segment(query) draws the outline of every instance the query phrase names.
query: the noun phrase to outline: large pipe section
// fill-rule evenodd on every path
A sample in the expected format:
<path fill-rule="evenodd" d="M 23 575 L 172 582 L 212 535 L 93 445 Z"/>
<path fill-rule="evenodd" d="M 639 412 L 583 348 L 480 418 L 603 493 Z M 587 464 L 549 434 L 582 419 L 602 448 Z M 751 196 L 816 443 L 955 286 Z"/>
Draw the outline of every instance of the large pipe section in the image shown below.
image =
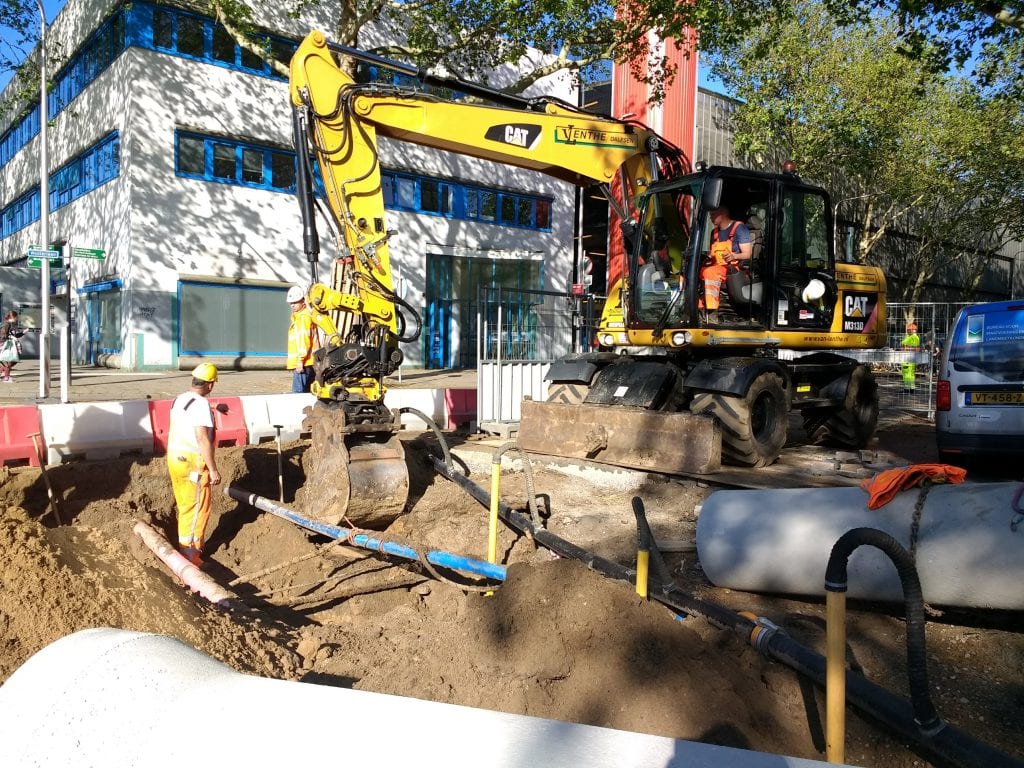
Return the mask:
<path fill-rule="evenodd" d="M 887 533 L 913 554 L 925 600 L 928 604 L 1002 610 L 1024 610 L 1024 557 L 1024 528 L 1015 527 L 1012 499 L 1018 483 L 964 483 L 904 491 L 879 509 L 867 509 L 868 495 L 858 487 L 722 491 L 711 493 L 701 506 L 697 527 L 697 550 L 704 573 L 714 585 L 745 591 L 824 597 L 825 568 L 832 544 L 851 528 L 874 528 Z M 903 592 L 897 573 L 884 553 L 870 548 L 855 553 L 850 562 L 849 598 L 902 603 Z"/>
<path fill-rule="evenodd" d="M 822 762 L 378 693 L 243 675 L 171 637 L 104 628 L 84 630 L 56 641 L 28 659 L 0 688 L 0 764 L 5 766 L 120 767 L 177 768 L 190 765 L 298 766 L 323 764 L 445 766 L 449 768 L 575 768 L 580 765 L 595 768 L 824 768 Z M 178 732 L 197 723 L 205 724 L 202 733 Z"/>
<path fill-rule="evenodd" d="M 884 730 L 911 745 L 913 751 L 939 768 L 1024 768 L 1024 763 L 1004 754 L 955 727 L 948 724 L 936 734 L 923 733 L 915 720 L 914 711 L 906 700 L 871 682 L 853 670 L 846 670 L 847 702 Z M 753 645 L 767 657 L 787 665 L 824 689 L 826 682 L 826 664 L 823 656 L 797 642 L 770 622 L 760 618 L 743 616 L 721 605 L 700 599 L 681 590 L 672 583 L 650 575 L 649 597 L 681 613 L 699 615 L 717 627 L 730 630 Z M 535 541 L 563 557 L 576 558 L 605 577 L 625 582 L 635 589 L 636 572 L 585 550 L 533 524 L 529 519 L 499 503 L 499 513 L 506 524 L 532 537 Z M 487 492 L 432 455 L 431 462 L 437 471 L 460 486 L 485 507 L 491 503 Z"/>

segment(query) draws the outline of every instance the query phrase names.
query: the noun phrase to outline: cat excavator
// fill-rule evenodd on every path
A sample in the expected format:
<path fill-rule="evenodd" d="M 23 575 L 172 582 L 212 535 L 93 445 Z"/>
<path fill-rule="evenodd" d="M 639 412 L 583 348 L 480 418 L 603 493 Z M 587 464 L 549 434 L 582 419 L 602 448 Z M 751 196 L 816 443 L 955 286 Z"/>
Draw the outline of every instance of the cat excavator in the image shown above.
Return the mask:
<path fill-rule="evenodd" d="M 290 64 L 290 90 L 298 165 L 297 182 L 305 251 L 314 278 L 307 299 L 313 310 L 335 317 L 338 331 L 315 355 L 317 405 L 309 414 L 313 441 L 305 459 L 307 498 L 298 500 L 310 515 L 334 524 L 357 512 L 396 517 L 408 497 L 408 475 L 398 434 L 400 420 L 384 404 L 385 380 L 403 361 L 399 345 L 418 338 L 420 317 L 394 290 L 389 250 L 395 231 L 388 228 L 378 149 L 380 136 L 544 173 L 575 185 L 602 190 L 619 219 L 628 249 L 622 276 L 610 287 L 592 351 L 570 355 L 550 365 L 546 400 L 524 400 L 518 442 L 526 450 L 668 473 L 709 473 L 726 463 L 759 468 L 775 461 L 786 442 L 789 413 L 799 410 L 809 440 L 862 448 L 876 431 L 878 388 L 867 366 L 831 350 L 880 348 L 885 343 L 885 277 L 878 268 L 836 262 L 831 203 L 827 191 L 803 181 L 792 168 L 766 173 L 689 162 L 682 152 L 640 123 L 594 113 L 550 97 L 525 98 L 330 43 L 316 30 L 301 43 Z M 711 300 L 707 267 L 713 260 L 713 218 L 724 211 L 734 227 L 741 222 L 750 234 L 749 259 L 727 266 L 715 301 Z M 331 225 L 344 256 L 335 260 L 329 280 L 318 280 L 319 237 L 315 224 L 317 170 Z M 336 54 L 417 80 L 421 88 L 358 81 L 337 63 Z"/>

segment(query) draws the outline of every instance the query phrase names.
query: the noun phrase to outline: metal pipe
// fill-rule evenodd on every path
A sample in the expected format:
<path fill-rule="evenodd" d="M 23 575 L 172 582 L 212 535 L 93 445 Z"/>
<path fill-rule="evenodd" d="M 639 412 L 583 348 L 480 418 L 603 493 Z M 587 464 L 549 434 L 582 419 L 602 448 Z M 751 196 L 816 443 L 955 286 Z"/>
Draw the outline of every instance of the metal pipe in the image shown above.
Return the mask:
<path fill-rule="evenodd" d="M 225 486 L 224 491 L 229 497 L 285 519 L 306 529 L 333 539 L 345 539 L 355 546 L 418 562 L 424 557 L 429 564 L 452 570 L 464 572 L 480 577 L 503 581 L 506 574 L 506 567 L 447 552 L 434 550 L 428 551 L 422 557 L 414 548 L 337 526 L 326 524 L 306 518 L 261 496 L 233 486 Z"/>

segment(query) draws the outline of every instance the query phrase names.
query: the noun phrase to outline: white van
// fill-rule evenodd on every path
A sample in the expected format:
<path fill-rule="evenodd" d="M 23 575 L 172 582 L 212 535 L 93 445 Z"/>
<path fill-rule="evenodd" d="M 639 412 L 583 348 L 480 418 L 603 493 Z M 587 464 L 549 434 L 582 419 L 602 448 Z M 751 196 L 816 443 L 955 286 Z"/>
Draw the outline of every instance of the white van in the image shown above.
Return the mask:
<path fill-rule="evenodd" d="M 939 455 L 943 463 L 966 464 L 973 458 L 1024 456 L 1024 300 L 971 305 L 960 311 L 943 347 L 936 392 L 936 432 Z"/>

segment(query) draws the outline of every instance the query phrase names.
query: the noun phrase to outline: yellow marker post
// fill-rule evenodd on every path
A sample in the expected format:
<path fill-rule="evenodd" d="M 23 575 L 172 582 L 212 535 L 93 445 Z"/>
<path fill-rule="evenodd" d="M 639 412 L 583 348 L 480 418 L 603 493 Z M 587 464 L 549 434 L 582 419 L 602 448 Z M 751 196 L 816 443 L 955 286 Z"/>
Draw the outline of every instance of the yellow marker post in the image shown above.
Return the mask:
<path fill-rule="evenodd" d="M 845 608 L 846 600 L 846 592 L 826 591 L 826 758 L 829 763 L 845 763 L 845 718 L 846 684 L 845 676 L 846 658 Z"/>
<path fill-rule="evenodd" d="M 499 515 L 500 493 L 500 454 L 498 454 L 496 460 L 492 462 L 491 489 L 490 497 L 487 559 L 489 563 L 495 564 L 497 555 L 497 532 Z M 487 592 L 484 596 L 492 596 L 494 592 Z"/>

